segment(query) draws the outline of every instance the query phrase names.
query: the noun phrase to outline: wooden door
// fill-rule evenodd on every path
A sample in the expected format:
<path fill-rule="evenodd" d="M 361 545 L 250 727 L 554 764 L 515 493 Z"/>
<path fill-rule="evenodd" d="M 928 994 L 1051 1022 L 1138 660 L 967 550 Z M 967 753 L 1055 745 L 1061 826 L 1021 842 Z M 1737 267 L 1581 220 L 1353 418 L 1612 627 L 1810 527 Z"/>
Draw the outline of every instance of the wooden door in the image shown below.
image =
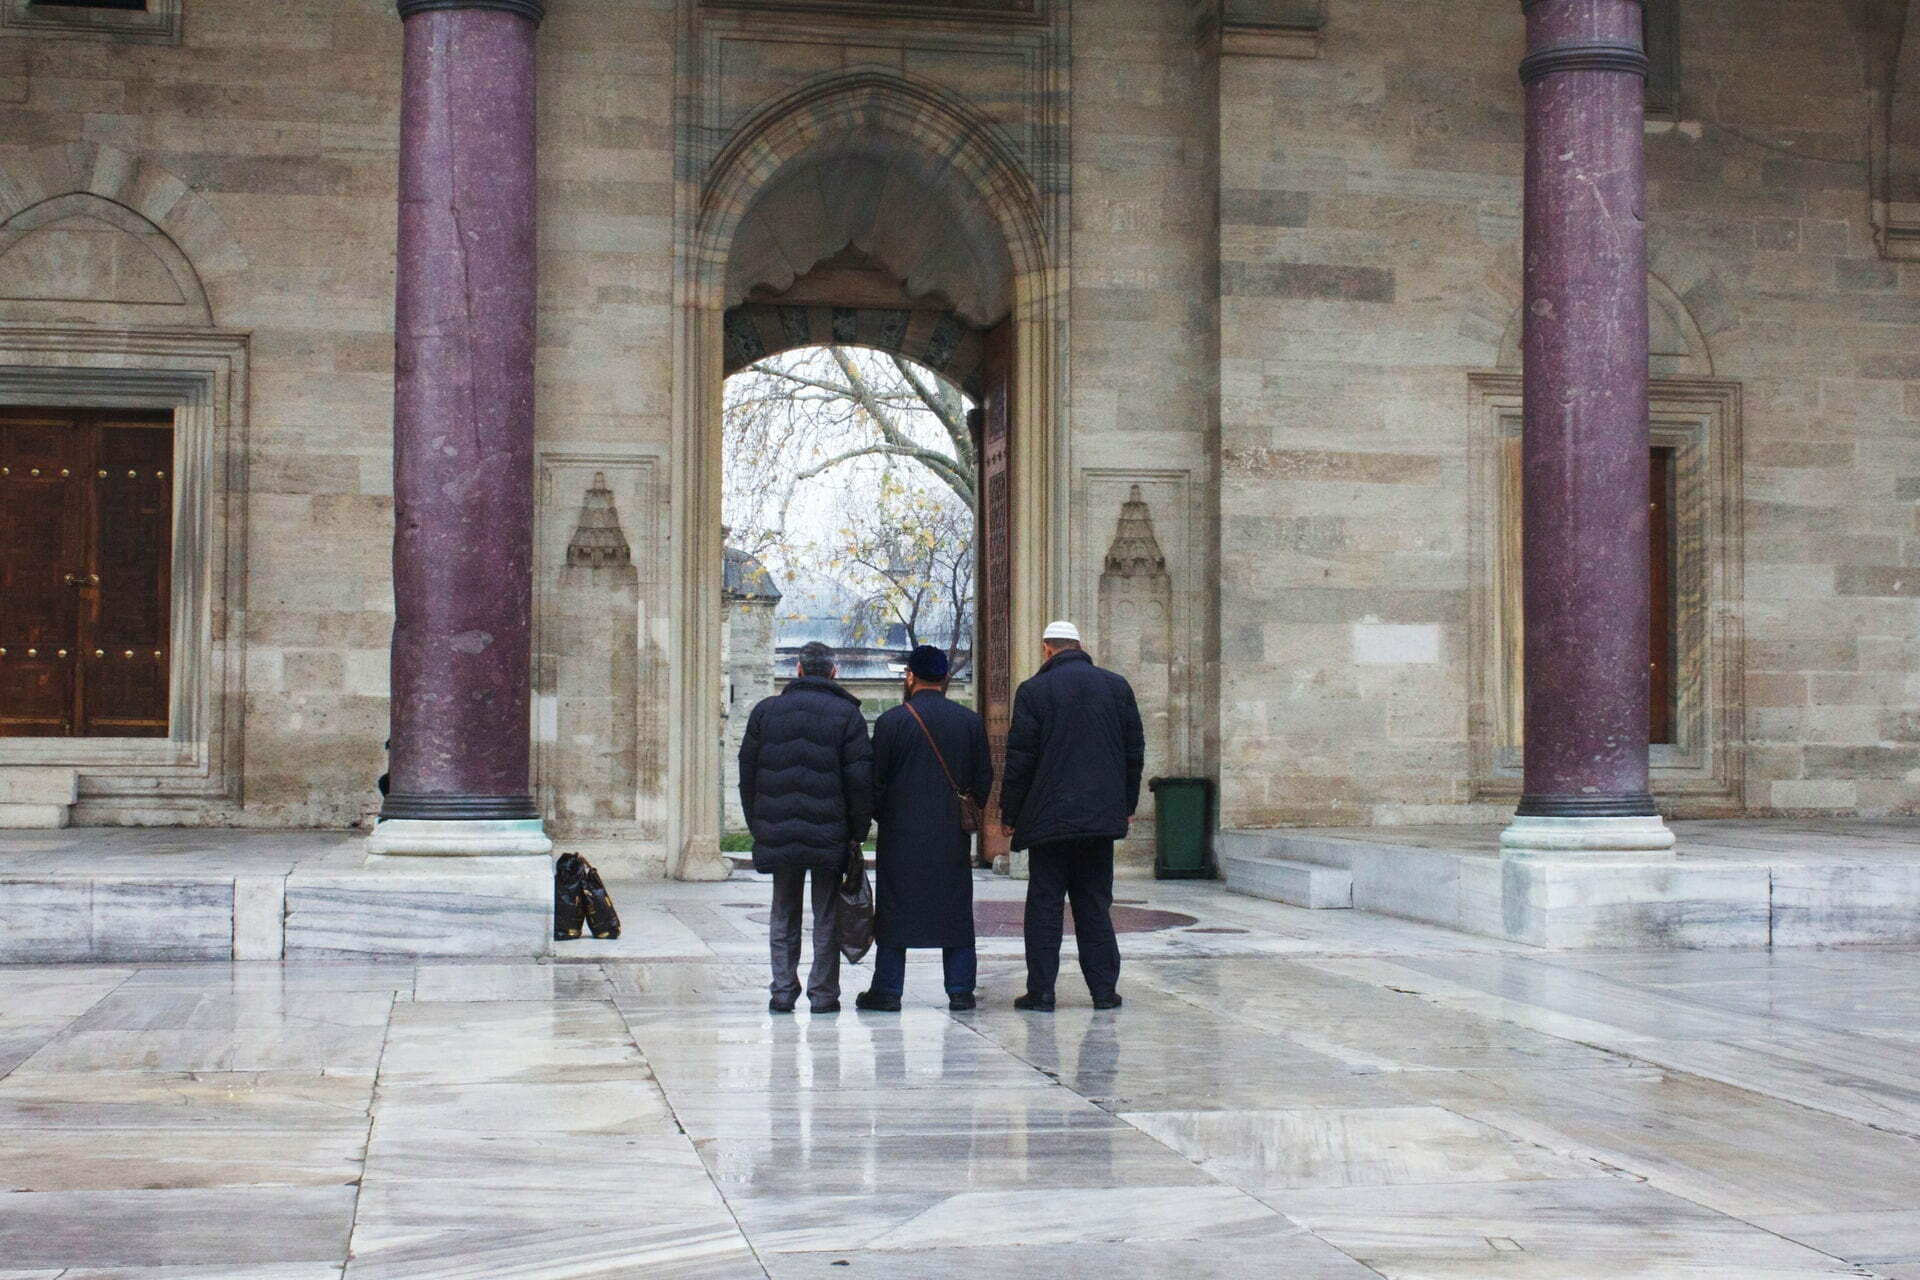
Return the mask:
<path fill-rule="evenodd" d="M 1003 776 L 1013 690 L 1011 618 L 1012 613 L 1011 550 L 1013 536 L 1011 463 L 1013 376 L 1012 320 L 1005 321 L 985 335 L 976 457 L 980 460 L 979 577 L 975 643 L 979 706 L 986 723 L 996 779 L 982 839 L 985 856 L 992 858 L 1008 851 L 1008 842 L 999 829 L 999 780 Z"/>
<path fill-rule="evenodd" d="M 164 737 L 168 730 L 173 431 L 168 412 L 27 409 L 0 410 L 0 736 L 69 737 Z"/>
<path fill-rule="evenodd" d="M 1657 745 L 1676 742 L 1676 706 L 1675 662 L 1677 654 L 1674 557 L 1674 448 L 1655 446 L 1650 454 L 1649 535 L 1650 620 L 1649 637 L 1649 742 Z"/>

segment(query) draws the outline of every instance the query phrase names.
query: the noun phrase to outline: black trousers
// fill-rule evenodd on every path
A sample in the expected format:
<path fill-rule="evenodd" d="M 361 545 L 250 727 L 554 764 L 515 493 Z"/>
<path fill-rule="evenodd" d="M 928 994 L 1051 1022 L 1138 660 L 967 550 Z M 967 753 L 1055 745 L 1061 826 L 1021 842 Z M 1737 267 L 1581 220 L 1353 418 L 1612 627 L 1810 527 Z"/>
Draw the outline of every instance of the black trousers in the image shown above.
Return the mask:
<path fill-rule="evenodd" d="M 1029 852 L 1029 876 L 1024 922 L 1029 994 L 1052 996 L 1058 974 L 1063 932 L 1063 899 L 1071 902 L 1080 968 L 1091 994 L 1098 999 L 1115 994 L 1120 970 L 1120 953 L 1110 915 L 1113 901 L 1114 841 L 1108 840 L 1076 840 L 1034 846 Z"/>
<path fill-rule="evenodd" d="M 801 991 L 798 968 L 802 945 L 804 897 L 810 882 L 812 897 L 812 962 L 807 984 L 808 1001 L 815 1007 L 838 1001 L 841 956 L 835 935 L 834 917 L 841 872 L 831 869 L 800 870 L 793 869 L 771 872 L 773 887 L 770 918 L 771 997 L 784 1001 L 796 1001 Z"/>

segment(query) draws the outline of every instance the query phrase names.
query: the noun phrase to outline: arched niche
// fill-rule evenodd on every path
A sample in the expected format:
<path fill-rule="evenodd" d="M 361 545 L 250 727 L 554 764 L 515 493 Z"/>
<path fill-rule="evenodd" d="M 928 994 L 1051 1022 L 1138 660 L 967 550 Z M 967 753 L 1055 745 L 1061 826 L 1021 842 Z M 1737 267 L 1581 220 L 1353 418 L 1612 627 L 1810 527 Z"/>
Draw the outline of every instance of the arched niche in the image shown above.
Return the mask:
<path fill-rule="evenodd" d="M 1010 320 L 1011 526 L 1018 531 L 1007 568 L 1013 595 L 1010 635 L 1037 635 L 1065 580 L 1053 551 L 1064 544 L 1065 497 L 1055 463 L 1064 395 L 1064 295 L 1034 178 L 996 127 L 946 91 L 895 74 L 865 70 L 814 81 L 750 113 L 721 145 L 704 177 L 686 187 L 679 232 L 674 403 L 675 610 L 669 757 L 670 867 L 680 877 L 718 874 L 720 711 L 710 692 L 719 684 L 718 611 L 704 605 L 720 593 L 722 412 L 730 308 L 773 307 L 771 312 L 735 312 L 735 333 L 769 326 L 784 347 L 811 345 L 815 325 L 832 327 L 846 295 L 804 292 L 817 268 L 852 250 L 893 283 L 908 311 L 932 308 L 973 332 Z"/>
<path fill-rule="evenodd" d="M 1707 338 L 1683 298 L 1659 276 L 1648 273 L 1649 325 L 1650 329 L 1649 370 L 1654 378 L 1712 377 L 1715 369 Z M 1502 339 L 1497 367 L 1503 370 L 1519 370 L 1522 366 L 1523 314 L 1517 307 L 1512 313 Z"/>
<path fill-rule="evenodd" d="M 36 281 L 19 301 L 29 312 L 6 308 L 0 322 L 25 318 L 31 322 L 131 328 L 211 327 L 217 312 L 221 288 L 244 272 L 248 262 L 236 238 L 210 201 L 169 170 L 140 155 L 108 145 L 72 141 L 11 155 L 0 163 L 0 226 L 11 239 L 0 239 L 0 245 L 26 254 L 11 266 L 16 280 L 31 273 Z M 116 277 L 109 271 L 107 293 L 144 289 L 127 299 L 48 298 L 48 265 L 104 252 L 124 255 L 121 268 L 136 274 Z M 173 282 L 182 302 L 167 301 L 146 259 L 106 233 L 110 229 L 131 237 Z M 82 233 L 103 236 L 102 240 L 81 240 Z"/>
<path fill-rule="evenodd" d="M 85 324 L 124 328 L 191 326 L 212 328 L 213 314 L 203 284 L 188 257 L 166 233 L 142 215 L 114 201 L 87 191 L 52 197 L 19 211 L 0 224 L 0 321 Z"/>

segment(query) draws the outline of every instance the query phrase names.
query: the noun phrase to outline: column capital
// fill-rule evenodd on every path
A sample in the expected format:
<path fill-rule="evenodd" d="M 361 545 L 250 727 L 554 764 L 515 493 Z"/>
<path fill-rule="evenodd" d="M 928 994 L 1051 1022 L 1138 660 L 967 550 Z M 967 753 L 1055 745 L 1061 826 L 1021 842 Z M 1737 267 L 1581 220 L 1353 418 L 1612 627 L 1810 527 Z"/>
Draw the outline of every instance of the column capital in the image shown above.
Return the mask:
<path fill-rule="evenodd" d="M 1522 13 L 1528 13 L 1544 4 L 1550 3 L 1554 0 L 1521 0 Z M 1647 0 L 1628 0 L 1629 3 L 1639 4 L 1643 9 L 1646 5 Z"/>
<path fill-rule="evenodd" d="M 1547 45 L 1527 55 L 1520 64 L 1520 76 L 1523 84 L 1531 84 L 1551 74 L 1572 71 L 1612 71 L 1636 75 L 1645 80 L 1650 70 L 1650 58 L 1638 44 L 1621 41 L 1587 41 Z"/>
<path fill-rule="evenodd" d="M 512 13 L 538 24 L 543 20 L 545 12 L 545 0 L 395 0 L 398 13 L 403 20 L 419 13 L 438 10 L 489 9 Z"/>

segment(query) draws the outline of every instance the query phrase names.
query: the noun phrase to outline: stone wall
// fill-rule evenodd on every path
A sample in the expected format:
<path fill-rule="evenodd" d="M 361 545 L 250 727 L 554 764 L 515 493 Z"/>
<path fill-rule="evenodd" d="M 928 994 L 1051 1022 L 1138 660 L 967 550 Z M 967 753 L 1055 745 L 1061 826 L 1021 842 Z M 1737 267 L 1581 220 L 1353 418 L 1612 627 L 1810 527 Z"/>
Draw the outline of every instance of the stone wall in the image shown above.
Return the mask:
<path fill-rule="evenodd" d="M 1156 0 L 1106 0 L 1075 9 L 1073 90 L 1072 483 L 1067 603 L 1096 659 L 1140 677 L 1143 713 L 1164 735 L 1153 767 L 1173 775 L 1213 775 L 1219 766 L 1215 733 L 1214 461 L 1216 432 L 1214 357 L 1214 266 L 1212 104 L 1205 88 L 1211 69 L 1184 5 Z M 1139 489 L 1166 558 L 1168 621 L 1161 625 L 1103 607 L 1105 561 L 1126 504 Z M 1121 862 L 1143 867 L 1152 860 L 1152 799 L 1143 792 L 1141 819 L 1121 851 Z M 1038 663 L 1038 639 L 1016 640 L 1016 673 Z M 1169 662 L 1149 635 L 1165 625 L 1176 653 Z"/>
<path fill-rule="evenodd" d="M 682 121 L 704 164 L 737 121 L 800 84 L 853 69 L 936 85 L 993 122 L 1062 218 L 1046 223 L 1064 270 L 1055 509 L 1031 512 L 1055 543 L 1051 603 L 1089 628 L 1096 655 L 1147 652 L 1101 613 L 1103 556 L 1136 485 L 1167 561 L 1166 770 L 1220 775 L 1227 825 L 1500 819 L 1509 803 L 1474 789 L 1476 536 L 1487 495 L 1474 461 L 1490 423 L 1469 376 L 1498 369 L 1518 303 L 1521 14 L 1511 0 L 1336 0 L 1305 6 L 1228 6 L 1226 36 L 1207 37 L 1206 4 L 1118 0 L 952 17 L 824 14 L 801 1 L 703 26 L 691 0 L 564 0 L 542 29 L 539 450 L 569 520 L 595 471 L 615 491 L 640 587 L 631 834 L 665 859 L 670 652 L 679 591 L 665 513 L 684 501 L 673 438 L 676 79 L 698 86 Z M 242 348 L 223 486 L 231 577 L 208 659 L 239 700 L 220 780 L 194 801 L 96 803 L 91 820 L 345 825 L 370 809 L 386 728 L 394 183 L 400 27 L 388 0 L 189 0 L 179 45 L 0 31 L 0 186 L 11 218 L 41 199 L 90 191 L 131 211 L 121 231 L 0 229 L 0 338 L 86 333 L 93 358 L 131 368 L 178 357 L 152 334 L 225 332 Z M 1914 812 L 1920 800 L 1920 275 L 1878 255 L 1869 218 L 1868 125 L 1859 54 L 1835 7 L 1792 0 L 1696 0 L 1684 10 L 1679 119 L 1650 129 L 1652 261 L 1691 348 L 1685 376 L 1737 384 L 1736 561 L 1724 594 L 1731 657 L 1722 706 L 1744 711 L 1743 803 L 1748 812 Z M 559 598 L 560 557 L 541 563 L 543 609 Z"/>
<path fill-rule="evenodd" d="M 1468 373 L 1494 365 L 1519 302 L 1522 17 L 1506 0 L 1337 0 L 1315 61 L 1226 57 L 1221 72 L 1223 735 L 1228 744 L 1225 821 L 1232 826 L 1501 819 L 1510 805 L 1473 792 L 1469 754 L 1473 701 L 1473 525 L 1483 505 L 1470 461 L 1487 420 L 1473 412 Z M 1878 257 L 1867 215 L 1867 115 L 1859 53 L 1837 7 L 1775 0 L 1702 0 L 1683 14 L 1679 121 L 1649 127 L 1652 265 L 1706 345 L 1711 375 L 1738 383 L 1745 465 L 1734 474 L 1745 549 L 1727 597 L 1745 646 L 1727 681 L 1727 705 L 1746 714 L 1745 806 L 1749 812 L 1911 812 L 1920 802 L 1920 689 L 1914 677 L 1920 606 L 1914 562 L 1920 443 L 1913 349 L 1920 334 L 1920 276 Z"/>
<path fill-rule="evenodd" d="M 270 21 L 248 0 L 195 0 L 179 47 L 9 29 L 0 39 L 0 164 L 14 193 L 49 154 L 91 155 L 92 186 L 158 222 L 204 284 L 212 327 L 247 335 L 251 379 L 237 400 L 250 420 L 232 462 L 231 515 L 246 530 L 244 608 L 225 635 L 228 668 L 245 682 L 244 805 L 211 803 L 192 813 L 149 813 L 146 819 L 240 821 L 267 825 L 353 822 L 377 803 L 373 780 L 384 770 L 389 592 L 392 271 L 399 28 L 381 0 L 276 6 Z M 91 333 L 171 327 L 146 300 L 109 289 L 75 293 L 43 280 L 36 309 L 8 305 L 6 321 Z M 168 225 L 180 201 L 197 205 L 197 224 L 225 228 L 231 247 L 216 256 L 206 239 Z M 125 158 L 149 175 L 134 190 L 116 183 L 120 163 L 98 164 L 99 155 Z M 122 363 L 145 367 L 150 342 L 128 338 Z M 91 820 L 143 820 L 140 811 L 92 812 Z M 85 277 L 80 258 L 64 266 Z"/>
<path fill-rule="evenodd" d="M 0 34 L 0 162 L 8 191 L 88 181 L 47 176 L 50 154 L 108 188 L 132 165 L 144 176 L 109 193 L 153 214 L 203 282 L 213 328 L 246 334 L 251 383 L 238 396 L 250 419 L 235 469 L 244 476 L 244 605 L 228 662 L 245 673 L 244 804 L 202 803 L 192 810 L 95 809 L 90 820 L 196 820 L 271 825 L 345 825 L 372 809 L 386 731 L 390 596 L 393 247 L 400 25 L 389 0 L 264 5 L 256 0 L 190 0 L 179 46 L 9 30 Z M 664 335 L 671 294 L 673 5 L 636 0 L 572 0 L 556 6 L 540 37 L 542 175 L 540 437 L 542 452 L 587 452 L 609 469 L 664 451 L 669 372 Z M 4 323 L 70 326 L 77 332 L 146 331 L 181 322 L 156 305 L 155 285 L 129 293 L 127 272 L 102 294 L 97 263 L 72 255 L 51 260 L 77 280 L 10 281 L 9 293 L 60 302 L 1 303 Z M 94 165 L 100 148 L 129 161 Z M 556 587 L 559 561 L 540 567 Z M 635 551 L 665 556 L 657 541 Z"/>

